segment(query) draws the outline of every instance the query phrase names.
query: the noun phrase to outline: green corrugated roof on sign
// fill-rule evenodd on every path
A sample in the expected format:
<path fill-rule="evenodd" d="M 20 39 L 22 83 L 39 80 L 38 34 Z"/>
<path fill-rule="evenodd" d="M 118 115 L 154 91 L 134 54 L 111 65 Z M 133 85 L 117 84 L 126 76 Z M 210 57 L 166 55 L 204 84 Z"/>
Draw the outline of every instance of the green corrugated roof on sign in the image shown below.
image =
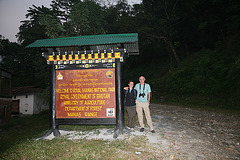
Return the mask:
<path fill-rule="evenodd" d="M 89 35 L 85 36 L 69 37 L 61 38 L 47 39 L 37 40 L 33 43 L 27 46 L 27 48 L 34 47 L 47 47 L 45 48 L 52 47 L 58 47 L 77 46 L 95 45 L 110 44 L 126 43 L 131 42 L 137 42 L 138 40 L 138 34 L 136 33 L 131 33 L 127 34 L 114 34 L 96 35 Z"/>

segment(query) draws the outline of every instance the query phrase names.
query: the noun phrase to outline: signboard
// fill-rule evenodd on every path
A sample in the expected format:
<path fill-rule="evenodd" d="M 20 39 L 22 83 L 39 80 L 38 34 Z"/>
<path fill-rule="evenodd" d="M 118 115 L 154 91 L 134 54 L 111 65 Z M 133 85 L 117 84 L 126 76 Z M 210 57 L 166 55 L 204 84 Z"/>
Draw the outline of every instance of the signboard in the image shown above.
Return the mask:
<path fill-rule="evenodd" d="M 115 77 L 115 68 L 107 68 L 103 69 L 91 69 L 69 70 L 56 70 L 56 118 L 83 118 L 81 119 L 90 118 L 116 118 L 116 112 Z"/>

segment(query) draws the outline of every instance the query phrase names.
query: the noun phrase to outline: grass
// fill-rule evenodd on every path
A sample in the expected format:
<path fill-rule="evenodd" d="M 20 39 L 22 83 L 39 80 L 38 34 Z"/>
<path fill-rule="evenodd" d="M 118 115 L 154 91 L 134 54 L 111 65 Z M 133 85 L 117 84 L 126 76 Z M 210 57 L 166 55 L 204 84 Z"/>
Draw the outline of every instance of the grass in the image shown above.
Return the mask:
<path fill-rule="evenodd" d="M 59 137 L 52 140 L 42 140 L 34 141 L 39 137 L 49 128 L 49 112 L 45 112 L 38 115 L 27 116 L 23 117 L 12 117 L 12 118 L 9 124 L 5 126 L 1 126 L 0 147 L 0 159 L 5 159 L 9 160 L 14 159 L 78 159 L 159 159 L 162 154 L 157 155 L 156 152 L 161 153 L 162 151 L 152 147 L 147 142 L 146 137 L 142 136 L 130 137 L 126 139 L 122 140 L 117 139 L 113 141 L 97 140 L 92 139 L 92 140 L 83 139 L 75 140 L 69 140 L 65 137 Z M 86 132 L 98 129 L 105 128 L 113 128 L 116 126 L 91 126 L 69 125 L 63 125 L 59 127 L 69 130 L 77 130 Z M 97 130 L 95 133 L 98 134 Z"/>
<path fill-rule="evenodd" d="M 136 137 L 130 140 L 121 140 L 123 141 L 117 140 L 112 142 L 101 140 L 89 140 L 83 139 L 72 141 L 73 140 L 68 140 L 64 138 L 56 138 L 50 141 L 48 140 L 40 140 L 36 142 L 32 140 L 27 140 L 11 148 L 11 150 L 8 150 L 4 153 L 2 158 L 7 159 L 138 159 L 142 157 L 147 158 L 158 158 L 154 157 L 152 152 L 146 145 L 146 139 L 143 137 Z M 141 155 L 134 154 L 137 152 L 141 151 Z"/>
<path fill-rule="evenodd" d="M 32 139 L 32 138 L 41 136 L 48 127 L 49 123 L 48 113 L 42 113 L 42 114 L 30 116 L 22 117 L 12 117 L 9 124 L 4 126 L 1 126 L 0 147 L 0 155 L 13 146 L 19 144 L 28 139 Z"/>

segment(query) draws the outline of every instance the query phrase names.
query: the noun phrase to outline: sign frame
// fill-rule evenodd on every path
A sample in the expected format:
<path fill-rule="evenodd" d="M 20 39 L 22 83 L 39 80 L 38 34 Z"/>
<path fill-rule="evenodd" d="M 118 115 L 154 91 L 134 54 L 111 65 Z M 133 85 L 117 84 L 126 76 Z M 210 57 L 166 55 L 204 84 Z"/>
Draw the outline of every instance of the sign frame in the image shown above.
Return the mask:
<path fill-rule="evenodd" d="M 120 56 L 109 63 L 104 64 L 100 63 L 100 64 L 95 66 L 96 69 L 101 68 L 115 68 L 115 96 L 116 100 L 115 102 L 116 106 L 115 113 L 116 117 L 114 118 L 56 118 L 56 70 L 69 70 L 76 69 L 76 65 L 65 64 L 60 67 L 59 68 L 59 64 L 50 63 L 49 67 L 50 79 L 50 87 L 51 91 L 50 102 L 50 129 L 42 136 L 39 138 L 45 137 L 51 134 L 52 133 L 57 137 L 61 135 L 59 131 L 59 125 L 116 125 L 114 137 L 117 138 L 118 134 L 122 134 L 125 127 L 124 112 L 123 98 L 122 73 L 122 64 L 123 60 L 124 50 L 122 50 L 119 55 L 122 55 Z"/>
<path fill-rule="evenodd" d="M 116 124 L 116 92 L 115 90 L 114 95 L 115 93 L 114 98 L 114 113 L 115 111 L 114 115 L 115 115 L 113 118 L 108 117 L 102 118 L 87 118 L 83 117 L 75 118 L 58 118 L 57 115 L 58 110 L 57 107 L 57 99 L 56 101 L 57 96 L 57 92 L 56 94 L 56 98 L 55 97 L 56 105 L 56 125 L 61 124 L 80 124 L 91 125 L 108 124 Z M 116 80 L 116 69 L 114 67 L 108 68 L 99 67 L 93 70 L 98 70 L 100 70 L 99 71 L 104 69 L 105 70 L 114 69 L 114 82 L 115 85 Z M 55 68 L 53 72 L 55 72 L 55 76 L 57 72 L 56 67 L 54 67 L 54 68 Z M 86 71 L 91 69 L 81 69 L 81 71 Z M 57 78 L 56 80 L 56 76 L 52 78 L 54 78 L 55 83 L 56 85 Z M 68 71 L 67 69 L 58 69 L 64 71 Z M 57 88 L 55 84 L 55 86 L 54 91 L 55 93 Z M 72 69 L 69 69 L 69 71 L 73 71 Z M 78 71 L 76 67 L 75 71 Z M 113 87 L 116 88 L 116 85 Z"/>

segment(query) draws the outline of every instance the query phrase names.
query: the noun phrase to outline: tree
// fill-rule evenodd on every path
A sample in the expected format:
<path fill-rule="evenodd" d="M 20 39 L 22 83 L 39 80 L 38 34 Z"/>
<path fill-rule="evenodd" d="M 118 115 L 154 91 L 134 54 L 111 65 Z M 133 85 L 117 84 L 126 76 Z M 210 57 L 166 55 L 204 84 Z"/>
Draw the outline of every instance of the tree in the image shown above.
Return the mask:
<path fill-rule="evenodd" d="M 107 8 L 106 10 L 107 14 L 106 13 L 107 28 L 108 33 L 127 33 L 136 32 L 136 30 L 137 24 L 133 22 L 135 21 L 131 11 L 132 7 L 128 4 L 126 0 L 120 0 L 118 1 L 117 1 L 116 5 L 112 5 Z"/>
<path fill-rule="evenodd" d="M 65 31 L 58 16 L 61 13 L 43 6 L 39 7 L 33 5 L 33 7 L 30 7 L 27 14 L 26 13 L 26 18 L 30 18 L 27 20 L 22 21 L 22 25 L 19 28 L 19 32 L 17 36 L 18 37 L 18 41 L 26 45 L 29 44 L 38 39 L 51 38 L 55 38 L 61 36 L 64 31 Z"/>
<path fill-rule="evenodd" d="M 12 81 L 13 87 L 32 85 L 34 85 L 40 87 L 46 87 L 48 80 L 48 76 L 46 76 L 46 72 L 48 72 L 48 70 L 46 62 L 44 58 L 38 53 L 36 49 L 35 49 L 33 53 L 33 50 L 26 50 L 23 46 L 18 44 L 18 43 L 9 42 L 9 40 L 4 38 L 0 36 L 0 45 L 1 43 L 0 55 L 1 59 L 0 64 L 1 68 L 3 68 L 11 72 L 12 74 Z"/>
<path fill-rule="evenodd" d="M 107 25 L 105 19 L 105 12 L 103 7 L 93 1 L 82 1 L 84 2 L 79 1 L 72 6 L 71 11 L 69 14 L 69 18 L 70 18 L 68 25 L 73 29 L 73 35 L 87 35 L 98 34 L 102 34 L 106 33 L 105 26 Z"/>
<path fill-rule="evenodd" d="M 176 39 L 177 34 L 175 28 L 175 26 L 181 23 L 181 15 L 176 14 L 176 8 L 178 4 L 179 0 L 159 0 L 161 1 L 155 0 L 143 0 L 144 10 L 144 14 L 146 17 L 146 23 L 151 25 L 148 26 L 150 27 L 146 27 L 146 30 L 143 30 L 143 33 L 150 37 L 157 39 L 165 43 L 169 51 L 170 57 L 173 55 L 178 65 L 179 65 L 180 61 L 179 57 L 176 51 L 176 47 L 180 44 L 179 43 Z M 172 68 L 172 63 L 170 60 L 170 71 Z"/>

